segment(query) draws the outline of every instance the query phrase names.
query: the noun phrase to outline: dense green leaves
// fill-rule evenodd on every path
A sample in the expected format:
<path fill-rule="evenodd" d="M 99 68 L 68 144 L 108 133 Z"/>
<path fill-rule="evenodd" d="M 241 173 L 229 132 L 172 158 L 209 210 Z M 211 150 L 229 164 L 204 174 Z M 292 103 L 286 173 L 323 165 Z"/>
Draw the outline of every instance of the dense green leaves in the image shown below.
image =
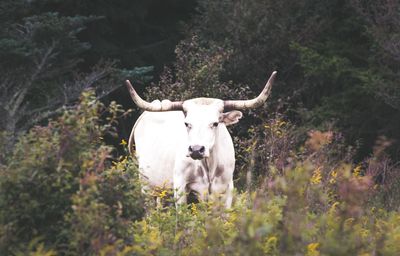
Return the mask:
<path fill-rule="evenodd" d="M 379 135 L 385 135 L 398 141 L 399 118 L 398 99 L 399 90 L 398 83 L 399 61 L 397 44 L 392 40 L 397 36 L 399 1 L 382 1 L 378 2 L 364 1 L 316 1 L 312 0 L 298 1 L 233 1 L 201 1 L 199 8 L 200 13 L 195 20 L 195 24 L 191 32 L 196 34 L 200 45 L 212 44 L 216 47 L 222 47 L 230 53 L 221 70 L 222 81 L 227 80 L 248 84 L 253 91 L 259 91 L 271 70 L 278 70 L 278 81 L 273 91 L 276 99 L 285 102 L 284 108 L 291 119 L 307 127 L 327 127 L 334 122 L 336 127 L 344 132 L 348 143 L 361 145 L 360 155 L 365 156 Z M 396 156 L 397 141 L 392 152 Z"/>
<path fill-rule="evenodd" d="M 374 156 L 357 165 L 353 164 L 352 149 L 344 145 L 340 133 L 329 131 L 309 131 L 305 143 L 301 142 L 304 135 L 292 124 L 278 117 L 252 129 L 251 134 L 260 133 L 262 138 L 253 137 L 239 144 L 238 155 L 237 159 L 247 159 L 247 167 L 239 167 L 236 171 L 248 170 L 246 177 L 248 183 L 252 183 L 245 192 L 238 184 L 232 209 L 226 209 L 214 201 L 203 202 L 175 207 L 170 191 L 153 191 L 150 197 L 142 194 L 136 162 L 124 155 L 116 159 L 112 155 L 114 149 L 103 142 L 104 135 L 114 131 L 117 118 L 127 115 L 115 101 L 106 108 L 98 102 L 92 92 L 85 92 L 77 106 L 63 112 L 59 118 L 42 127 L 35 127 L 19 139 L 11 155 L 5 157 L 0 169 L 0 249 L 2 254 L 95 255 L 119 254 L 124 255 L 223 255 L 292 255 L 298 253 L 306 255 L 358 254 L 378 252 L 383 255 L 395 255 L 399 248 L 398 209 L 400 200 L 398 191 L 399 185 L 398 167 L 384 153 L 387 142 L 384 138 L 374 150 Z M 162 204 L 155 206 L 153 195 L 160 197 Z M 126 146 L 126 141 L 121 141 L 121 146 Z M 101 121 L 100 115 L 108 122 Z M 255 157 L 259 163 L 254 164 Z"/>
<path fill-rule="evenodd" d="M 300 1 L 242 0 L 203 1 L 165 0 L 75 1 L 46 0 L 42 1 L 3 0 L 0 6 L 0 254 L 9 255 L 320 255 L 398 255 L 400 240 L 399 222 L 400 184 L 398 153 L 400 140 L 399 39 L 400 3 L 395 0 L 304 0 Z M 169 191 L 154 191 L 165 203 L 156 209 L 152 199 L 141 194 L 137 166 L 134 160 L 103 141 L 110 141 L 124 149 L 126 142 L 114 138 L 128 136 L 131 126 L 116 130 L 116 120 L 128 114 L 114 101 L 106 108 L 96 100 L 119 88 L 126 78 L 138 85 L 149 80 L 174 58 L 175 47 L 175 62 L 164 69 L 159 82 L 147 87 L 147 100 L 164 99 L 179 100 L 202 96 L 226 99 L 249 98 L 258 94 L 272 70 L 279 70 L 270 100 L 260 109 L 246 112 L 239 125 L 232 128 L 236 153 L 235 187 L 237 191 L 232 209 L 226 210 L 212 201 L 175 207 Z M 180 21 L 194 18 L 183 26 Z M 97 96 L 87 90 L 95 87 Z M 118 102 L 125 100 L 118 94 Z M 121 93 L 128 98 L 126 90 Z"/>
<path fill-rule="evenodd" d="M 3 254 L 15 252 L 35 238 L 39 238 L 52 247 L 57 248 L 65 248 L 69 251 L 82 255 L 98 250 L 97 244 L 115 243 L 117 239 L 127 239 L 131 234 L 129 223 L 141 216 L 143 209 L 135 163 L 126 157 L 112 164 L 110 160 L 113 148 L 104 144 L 102 137 L 112 130 L 115 120 L 126 113 L 113 102 L 108 109 L 108 123 L 100 124 L 99 116 L 107 111 L 95 98 L 92 93 L 86 92 L 78 106 L 70 110 L 66 110 L 61 117 L 44 127 L 34 127 L 28 134 L 21 136 L 11 155 L 5 159 L 7 164 L 0 167 L 0 249 Z"/>

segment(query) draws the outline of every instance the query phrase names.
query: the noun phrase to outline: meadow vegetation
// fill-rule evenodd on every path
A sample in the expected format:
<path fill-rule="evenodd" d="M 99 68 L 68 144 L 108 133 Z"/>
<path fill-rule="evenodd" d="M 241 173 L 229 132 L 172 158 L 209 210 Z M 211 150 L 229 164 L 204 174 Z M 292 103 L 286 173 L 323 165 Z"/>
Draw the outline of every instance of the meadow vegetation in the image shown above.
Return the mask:
<path fill-rule="evenodd" d="M 250 131 L 254 136 L 242 141 L 236 140 L 239 144 L 235 199 L 232 209 L 225 209 L 214 201 L 196 203 L 175 207 L 169 191 L 161 190 L 145 197 L 141 192 L 135 160 L 126 154 L 117 157 L 115 148 L 104 143 L 104 136 L 112 136 L 115 131 L 113 127 L 117 119 L 127 114 L 118 104 L 112 103 L 106 107 L 97 101 L 92 92 L 85 92 L 77 106 L 68 110 L 45 126 L 35 127 L 19 139 L 12 155 L 8 156 L 0 170 L 0 250 L 3 255 L 294 255 L 396 255 L 400 249 L 399 170 L 387 157 L 384 150 L 387 143 L 384 139 L 377 144 L 371 157 L 356 164 L 352 158 L 352 149 L 344 145 L 340 134 L 333 131 L 311 131 L 301 135 L 291 123 L 280 116 L 267 120 Z M 154 194 L 163 200 L 163 206 L 155 207 Z M 121 145 L 126 147 L 126 142 L 121 140 Z"/>
<path fill-rule="evenodd" d="M 399 3 L 394 0 L 337 0 L 267 1 L 263 0 L 145 1 L 122 0 L 119 5 L 89 1 L 19 1 L 5 0 L 0 3 L 0 65 L 2 72 L 0 83 L 0 255 L 309 255 L 398 255 L 400 251 L 400 171 L 399 158 L 400 96 L 398 87 L 400 62 L 399 31 Z M 226 209 L 214 201 L 192 203 L 175 207 L 172 191 L 160 188 L 143 195 L 136 160 L 128 154 L 126 140 L 138 111 L 122 108 L 129 92 L 120 87 L 124 79 L 131 79 L 147 100 L 161 99 L 182 100 L 200 96 L 227 99 L 243 99 L 255 96 L 264 85 L 266 77 L 275 69 L 279 72 L 268 102 L 258 109 L 246 111 L 238 124 L 229 128 L 235 144 L 236 162 L 234 181 L 236 187 L 232 209 Z M 154 70 L 161 72 L 160 79 L 145 87 L 140 82 L 151 81 Z M 109 96 L 119 90 L 124 92 L 119 94 L 117 103 Z M 174 8 L 169 14 L 164 7 L 171 1 Z M 172 65 L 171 51 L 175 46 L 175 59 Z M 162 200 L 158 207 L 153 199 L 157 196 Z M 174 16 L 175 23 L 164 22 Z M 177 25 L 184 18 L 186 25 Z M 152 12 L 156 5 L 161 11 Z M 160 71 L 167 61 L 170 65 Z"/>

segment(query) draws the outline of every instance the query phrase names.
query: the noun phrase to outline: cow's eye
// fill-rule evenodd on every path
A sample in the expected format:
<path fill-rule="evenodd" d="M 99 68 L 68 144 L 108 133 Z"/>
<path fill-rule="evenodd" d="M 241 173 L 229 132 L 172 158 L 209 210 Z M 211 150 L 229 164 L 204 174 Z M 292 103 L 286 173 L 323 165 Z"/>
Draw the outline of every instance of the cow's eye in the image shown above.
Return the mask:
<path fill-rule="evenodd" d="M 215 122 L 211 125 L 214 127 L 218 127 L 219 123 L 217 122 Z"/>
<path fill-rule="evenodd" d="M 184 123 L 187 128 L 191 128 L 191 125 L 188 123 L 186 122 Z"/>

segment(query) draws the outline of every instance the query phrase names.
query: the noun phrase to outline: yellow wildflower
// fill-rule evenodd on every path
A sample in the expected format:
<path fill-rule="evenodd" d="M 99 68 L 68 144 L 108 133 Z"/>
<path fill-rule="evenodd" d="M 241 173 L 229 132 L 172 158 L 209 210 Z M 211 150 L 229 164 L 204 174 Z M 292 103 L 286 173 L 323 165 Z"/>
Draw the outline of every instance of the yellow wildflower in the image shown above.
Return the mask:
<path fill-rule="evenodd" d="M 127 143 L 123 138 L 120 143 L 120 145 L 124 146 L 128 144 Z"/>
<path fill-rule="evenodd" d="M 167 191 L 166 190 L 162 190 L 159 194 L 159 196 L 162 200 L 167 194 Z"/>
<path fill-rule="evenodd" d="M 321 183 L 322 179 L 321 167 L 318 167 L 313 173 L 312 178 L 311 176 L 310 182 L 315 185 Z"/>
<path fill-rule="evenodd" d="M 334 202 L 336 203 L 333 203 L 329 211 L 330 213 L 334 213 L 335 212 L 337 207 L 340 203 L 338 202 Z"/>
<path fill-rule="evenodd" d="M 360 234 L 362 238 L 367 239 L 369 235 L 370 235 L 369 230 L 365 229 L 361 229 Z"/>
<path fill-rule="evenodd" d="M 276 236 L 272 236 L 267 239 L 263 247 L 264 253 L 270 255 L 276 252 L 276 248 L 278 243 L 278 238 Z"/>
<path fill-rule="evenodd" d="M 278 121 L 278 126 L 281 127 L 285 125 L 287 123 L 284 121 Z"/>
<path fill-rule="evenodd" d="M 330 173 L 331 177 L 329 181 L 330 184 L 332 184 L 336 183 L 337 173 L 337 171 L 333 171 Z"/>
<path fill-rule="evenodd" d="M 276 244 L 278 240 L 276 236 L 272 236 L 268 238 L 267 241 L 268 244 L 272 244 L 270 243 Z"/>
<path fill-rule="evenodd" d="M 353 170 L 353 176 L 355 177 L 359 177 L 360 175 L 361 169 L 361 165 L 357 165 Z"/>
<path fill-rule="evenodd" d="M 319 244 L 320 243 L 311 243 L 307 245 L 307 254 L 305 255 L 310 256 L 316 256 L 320 255 L 318 250 Z"/>
<path fill-rule="evenodd" d="M 192 203 L 191 206 L 192 213 L 195 215 L 199 214 L 198 213 L 196 204 Z"/>

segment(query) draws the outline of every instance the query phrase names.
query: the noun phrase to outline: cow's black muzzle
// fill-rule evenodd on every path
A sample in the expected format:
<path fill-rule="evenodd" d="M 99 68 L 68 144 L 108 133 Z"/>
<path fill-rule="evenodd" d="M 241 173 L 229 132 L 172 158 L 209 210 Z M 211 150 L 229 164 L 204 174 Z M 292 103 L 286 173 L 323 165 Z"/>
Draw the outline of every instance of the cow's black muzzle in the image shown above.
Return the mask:
<path fill-rule="evenodd" d="M 204 158 L 205 151 L 205 147 L 204 146 L 196 145 L 192 145 L 194 146 L 189 146 L 188 151 L 189 149 L 189 155 L 192 159 L 199 160 Z"/>

